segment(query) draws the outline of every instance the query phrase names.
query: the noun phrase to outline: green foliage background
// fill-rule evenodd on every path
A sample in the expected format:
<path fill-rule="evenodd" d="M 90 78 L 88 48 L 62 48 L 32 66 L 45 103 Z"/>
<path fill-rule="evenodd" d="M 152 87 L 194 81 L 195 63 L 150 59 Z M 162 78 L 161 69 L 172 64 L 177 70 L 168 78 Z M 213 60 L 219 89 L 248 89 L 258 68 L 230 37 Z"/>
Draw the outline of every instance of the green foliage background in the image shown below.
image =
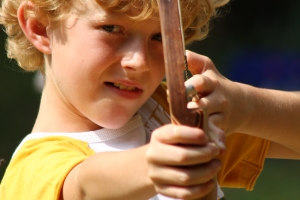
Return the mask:
<path fill-rule="evenodd" d="M 291 51 L 300 55 L 300 1 L 296 0 L 254 0 L 248 1 L 238 0 L 234 0 L 223 10 L 224 16 L 215 19 L 212 25 L 212 29 L 207 39 L 193 44 L 189 48 L 202 54 L 206 55 L 212 59 L 218 68 L 225 76 L 230 72 L 231 68 L 229 60 L 239 52 L 245 50 L 253 48 L 258 49 L 269 49 L 283 51 Z M 33 73 L 26 73 L 19 69 L 14 61 L 7 59 L 4 47 L 5 37 L 5 33 L 0 30 L 0 158 L 5 158 L 7 162 L 0 168 L 0 181 L 14 150 L 24 136 L 30 132 L 37 114 L 40 95 L 33 87 Z M 300 161 L 284 160 L 266 160 L 264 169 L 253 191 L 246 191 L 242 189 L 224 189 L 227 199 L 232 200 L 300 200 Z"/>

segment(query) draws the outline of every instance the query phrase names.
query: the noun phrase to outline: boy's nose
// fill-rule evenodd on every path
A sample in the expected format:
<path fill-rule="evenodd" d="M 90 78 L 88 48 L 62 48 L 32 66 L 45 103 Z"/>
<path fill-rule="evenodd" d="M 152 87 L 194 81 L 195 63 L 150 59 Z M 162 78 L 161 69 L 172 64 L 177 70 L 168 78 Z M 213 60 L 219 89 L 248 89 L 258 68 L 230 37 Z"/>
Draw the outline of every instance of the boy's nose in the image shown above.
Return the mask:
<path fill-rule="evenodd" d="M 124 53 L 121 63 L 122 67 L 129 70 L 140 71 L 147 71 L 150 69 L 148 57 L 149 56 L 148 53 L 146 45 L 144 45 L 140 43 L 136 44 L 132 44 L 130 46 L 132 47 L 126 49 L 128 50 Z"/>

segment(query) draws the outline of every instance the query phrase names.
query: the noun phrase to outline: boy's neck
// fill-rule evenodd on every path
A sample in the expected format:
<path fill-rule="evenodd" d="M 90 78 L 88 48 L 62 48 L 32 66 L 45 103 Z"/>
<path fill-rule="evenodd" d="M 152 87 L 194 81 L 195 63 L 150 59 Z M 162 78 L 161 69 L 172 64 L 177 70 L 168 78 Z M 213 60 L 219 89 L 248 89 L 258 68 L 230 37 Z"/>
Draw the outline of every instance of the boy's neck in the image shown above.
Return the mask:
<path fill-rule="evenodd" d="M 56 101 L 55 97 L 50 95 L 45 87 L 42 96 L 39 110 L 32 132 L 81 132 L 97 130 L 102 128 L 88 119 L 70 112 L 62 106 L 59 105 L 59 101 Z"/>

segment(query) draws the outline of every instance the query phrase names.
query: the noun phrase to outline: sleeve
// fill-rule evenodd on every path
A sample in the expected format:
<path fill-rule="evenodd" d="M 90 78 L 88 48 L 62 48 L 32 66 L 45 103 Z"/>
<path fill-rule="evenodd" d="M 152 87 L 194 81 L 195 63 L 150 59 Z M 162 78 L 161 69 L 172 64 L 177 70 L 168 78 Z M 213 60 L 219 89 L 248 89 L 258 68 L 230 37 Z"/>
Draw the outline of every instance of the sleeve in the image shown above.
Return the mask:
<path fill-rule="evenodd" d="M 226 138 L 226 153 L 218 158 L 222 161 L 222 167 L 218 175 L 218 182 L 222 187 L 237 188 L 244 188 L 247 190 L 252 190 L 259 175 L 262 171 L 267 152 L 270 144 L 270 141 L 263 139 L 243 134 L 237 133 L 233 133 Z"/>
<path fill-rule="evenodd" d="M 25 199 L 40 200 L 40 199 L 47 200 L 59 200 L 64 181 L 70 171 L 78 164 L 94 153 L 94 151 L 88 147 L 88 144 L 84 142 L 65 137 L 48 137 L 46 138 L 30 140 L 24 143 L 20 149 L 12 159 L 6 171 L 0 186 L 0 200 L 7 200 L 16 199 L 21 200 Z"/>

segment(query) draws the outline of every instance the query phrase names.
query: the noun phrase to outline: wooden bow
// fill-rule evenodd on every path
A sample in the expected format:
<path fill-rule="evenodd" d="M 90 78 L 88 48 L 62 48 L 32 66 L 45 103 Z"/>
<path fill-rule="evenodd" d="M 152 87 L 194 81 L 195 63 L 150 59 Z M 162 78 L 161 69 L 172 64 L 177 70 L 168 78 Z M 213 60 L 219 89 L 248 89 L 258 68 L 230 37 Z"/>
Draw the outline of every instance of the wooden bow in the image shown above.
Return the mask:
<path fill-rule="evenodd" d="M 182 27 L 181 16 L 181 11 L 180 0 L 158 0 L 162 33 L 163 43 L 164 58 L 166 71 L 166 77 L 168 86 L 169 94 L 168 93 L 170 108 L 170 112 L 173 123 L 178 124 L 202 128 L 207 134 L 207 118 L 204 112 L 198 110 L 198 112 L 193 111 L 187 108 L 188 101 L 186 88 L 184 84 L 185 80 L 184 74 L 185 60 L 185 46 Z M 200 200 L 217 200 L 217 186 L 207 195 Z"/>

